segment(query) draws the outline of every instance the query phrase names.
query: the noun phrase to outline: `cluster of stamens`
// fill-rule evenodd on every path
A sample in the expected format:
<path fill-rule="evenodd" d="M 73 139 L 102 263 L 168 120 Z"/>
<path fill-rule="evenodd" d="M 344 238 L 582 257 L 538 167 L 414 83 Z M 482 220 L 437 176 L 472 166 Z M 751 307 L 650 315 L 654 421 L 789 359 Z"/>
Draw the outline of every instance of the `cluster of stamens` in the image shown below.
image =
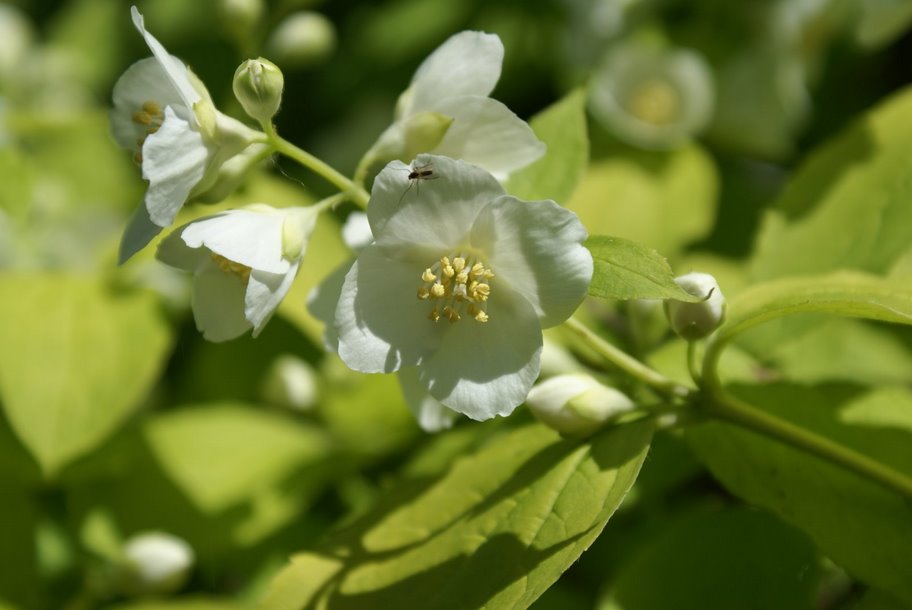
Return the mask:
<path fill-rule="evenodd" d="M 245 265 L 233 261 L 213 252 L 210 252 L 210 258 L 213 260 L 220 270 L 226 273 L 232 274 L 240 278 L 245 285 L 249 280 L 251 268 Z"/>
<path fill-rule="evenodd" d="M 134 154 L 134 160 L 137 164 L 141 164 L 143 159 L 142 154 L 142 147 L 145 141 L 148 136 L 157 132 L 163 121 L 164 117 L 162 107 L 157 103 L 153 101 L 146 101 L 139 110 L 133 112 L 132 117 L 133 122 L 146 130 L 146 133 L 137 139 L 137 150 Z"/>
<path fill-rule="evenodd" d="M 480 262 L 460 256 L 451 258 L 444 256 L 421 274 L 422 285 L 418 289 L 417 297 L 421 300 L 430 300 L 437 301 L 427 318 L 437 323 L 442 317 L 454 323 L 461 319 L 462 315 L 468 315 L 477 322 L 486 323 L 489 318 L 486 312 L 486 304 L 491 292 L 489 282 L 494 276 L 493 271 Z"/>

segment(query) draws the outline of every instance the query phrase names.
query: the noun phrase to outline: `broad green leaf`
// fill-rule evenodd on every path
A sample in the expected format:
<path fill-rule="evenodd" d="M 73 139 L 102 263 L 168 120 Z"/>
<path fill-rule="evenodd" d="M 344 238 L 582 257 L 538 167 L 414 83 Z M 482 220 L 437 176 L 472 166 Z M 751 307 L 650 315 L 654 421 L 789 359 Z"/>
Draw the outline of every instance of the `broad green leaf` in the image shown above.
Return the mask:
<path fill-rule="evenodd" d="M 695 144 L 671 152 L 626 151 L 593 163 L 566 207 L 577 213 L 590 233 L 617 236 L 647 245 L 673 257 L 686 245 L 706 236 L 714 225 L 718 183 L 717 170 L 710 156 Z"/>
<path fill-rule="evenodd" d="M 800 532 L 766 513 L 744 508 L 735 508 L 696 514 L 678 520 L 624 566 L 599 606 L 599 610 L 723 610 L 805 610 L 813 606 L 818 586 L 815 546 Z"/>
<path fill-rule="evenodd" d="M 604 236 L 594 236 L 589 238 L 585 244 L 592 254 L 594 262 L 594 273 L 589 288 L 589 294 L 600 298 L 619 300 L 642 299 L 665 299 L 669 298 L 689 302 L 699 302 L 701 298 L 690 294 L 682 289 L 674 280 L 674 275 L 667 260 L 655 250 L 629 240 Z"/>
<path fill-rule="evenodd" d="M 451 608 L 527 608 L 590 546 L 631 487 L 644 460 L 653 426 L 643 421 L 609 429 L 585 443 L 564 440 L 536 423 L 494 439 L 489 446 L 456 462 L 446 474 L 423 485 L 414 484 L 392 490 L 385 503 L 345 530 L 331 537 L 320 549 L 298 555 L 276 579 L 260 608 L 264 610 L 285 610 L 320 607 L 363 610 L 385 608 L 435 610 Z"/>
<path fill-rule="evenodd" d="M 263 491 L 287 478 L 302 466 L 326 460 L 329 450 L 329 442 L 325 434 L 313 427 L 298 423 L 285 416 L 239 405 L 220 404 L 211 406 L 183 407 L 157 415 L 146 424 L 143 434 L 151 450 L 165 471 L 183 492 L 204 512 L 216 513 L 241 502 L 255 498 Z"/>
<path fill-rule="evenodd" d="M 752 265 L 753 276 L 763 279 L 787 275 L 807 275 L 848 268 L 880 273 L 886 272 L 892 263 L 909 245 L 909 228 L 912 224 L 912 185 L 908 161 L 912 154 L 912 89 L 906 89 L 890 98 L 813 154 L 787 185 L 775 209 L 768 213 L 761 229 Z"/>
<path fill-rule="evenodd" d="M 588 162 L 589 150 L 585 110 L 586 98 L 584 89 L 576 89 L 532 118 L 530 124 L 537 137 L 547 145 L 547 151 L 543 157 L 527 167 L 510 175 L 505 185 L 506 190 L 514 196 L 527 200 L 551 199 L 563 203 L 569 199 L 583 176 Z"/>
<path fill-rule="evenodd" d="M 743 291 L 729 302 L 728 318 L 716 333 L 709 348 L 715 357 L 723 346 L 738 334 L 769 320 L 800 313 L 822 313 L 904 324 L 912 324 L 912 287 L 906 282 L 876 277 L 854 272 L 838 272 L 825 276 L 801 278 L 786 278 L 756 285 Z"/>
<path fill-rule="evenodd" d="M 823 553 L 856 577 L 873 586 L 883 589 L 907 601 L 912 601 L 912 582 L 909 578 L 909 562 L 912 545 L 912 504 L 905 498 L 851 472 L 792 447 L 728 424 L 710 423 L 686 428 L 686 437 L 702 461 L 729 490 L 751 504 L 770 509 L 811 536 Z M 912 477 L 912 392 L 899 386 L 868 391 L 850 385 L 811 387 L 781 384 L 762 386 L 729 388 L 738 396 L 776 416 L 842 444 Z"/>
<path fill-rule="evenodd" d="M 126 416 L 145 398 L 158 376 L 171 342 L 169 330 L 155 294 L 143 292 L 117 292 L 94 279 L 56 275 L 0 276 L 0 293 L 10 297 L 0 300 L 0 396 L 11 426 L 38 462 L 46 476 L 52 475 L 70 460 L 91 450 L 117 429 Z"/>

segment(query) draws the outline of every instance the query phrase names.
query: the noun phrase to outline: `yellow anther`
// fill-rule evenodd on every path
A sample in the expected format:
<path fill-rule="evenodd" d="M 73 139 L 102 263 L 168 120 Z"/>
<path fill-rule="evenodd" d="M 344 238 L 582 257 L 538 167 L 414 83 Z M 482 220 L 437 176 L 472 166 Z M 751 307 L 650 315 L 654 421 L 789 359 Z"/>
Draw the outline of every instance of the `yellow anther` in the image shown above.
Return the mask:
<path fill-rule="evenodd" d="M 157 103 L 153 101 L 146 101 L 142 106 L 142 110 L 149 114 L 149 115 L 156 116 L 160 115 L 163 112 L 161 106 Z"/>
<path fill-rule="evenodd" d="M 471 295 L 472 299 L 478 302 L 486 301 L 490 295 L 490 286 L 486 284 L 479 284 L 473 287 L 471 291 Z"/>
<path fill-rule="evenodd" d="M 461 257 L 455 257 L 453 260 L 452 265 L 456 272 L 459 273 L 465 269 L 466 265 L 466 260 Z"/>
<path fill-rule="evenodd" d="M 140 110 L 141 111 L 135 111 L 132 115 L 132 121 L 138 124 L 147 126 L 152 124 L 152 116 L 148 113 L 144 111 Z"/>
<path fill-rule="evenodd" d="M 435 322 L 444 317 L 452 323 L 459 321 L 464 316 L 483 323 L 488 321 L 489 317 L 484 309 L 484 305 L 491 293 L 491 289 L 486 280 L 494 276 L 493 272 L 473 256 L 460 256 L 442 256 L 429 267 L 424 269 L 420 276 L 422 283 L 417 290 L 417 298 L 421 300 L 432 300 L 439 301 L 429 314 L 427 318 Z"/>
<path fill-rule="evenodd" d="M 233 261 L 215 253 L 210 253 L 211 258 L 219 268 L 221 271 L 238 276 L 245 284 L 250 278 L 251 268 L 242 264 Z"/>
<path fill-rule="evenodd" d="M 436 307 L 428 314 L 428 319 L 434 322 L 435 322 L 439 321 L 440 317 L 440 313 L 439 315 L 438 311 Z"/>
<path fill-rule="evenodd" d="M 447 277 L 447 278 L 451 278 L 456 274 L 455 270 L 452 265 L 446 264 L 448 265 L 443 266 L 442 269 L 443 275 Z"/>
<path fill-rule="evenodd" d="M 481 263 L 475 263 L 472 267 L 470 271 L 470 276 L 472 279 L 476 279 L 481 276 L 485 273 L 485 266 Z"/>
<path fill-rule="evenodd" d="M 484 323 L 488 321 L 489 319 L 488 315 L 483 311 L 479 311 L 474 315 L 474 319 L 479 322 Z"/>
<path fill-rule="evenodd" d="M 432 272 L 430 268 L 427 268 L 422 274 L 421 278 L 423 282 L 431 283 L 437 281 L 437 276 Z"/>
<path fill-rule="evenodd" d="M 455 277 L 455 282 L 463 285 L 467 283 L 468 279 L 468 274 L 464 271 L 460 271 Z"/>
<path fill-rule="evenodd" d="M 484 278 L 487 279 L 491 279 L 495 277 L 493 271 L 489 269 L 485 269 L 484 274 Z"/>
<path fill-rule="evenodd" d="M 430 294 L 435 298 L 440 298 L 444 296 L 446 292 L 444 285 L 440 283 L 434 283 L 430 289 Z"/>
<path fill-rule="evenodd" d="M 430 296 L 430 290 L 426 287 L 423 286 L 418 289 L 417 297 L 422 300 L 427 300 Z"/>
<path fill-rule="evenodd" d="M 461 317 L 457 311 L 453 308 L 449 306 L 445 306 L 443 310 L 444 316 L 452 323 L 454 323 L 460 319 Z"/>

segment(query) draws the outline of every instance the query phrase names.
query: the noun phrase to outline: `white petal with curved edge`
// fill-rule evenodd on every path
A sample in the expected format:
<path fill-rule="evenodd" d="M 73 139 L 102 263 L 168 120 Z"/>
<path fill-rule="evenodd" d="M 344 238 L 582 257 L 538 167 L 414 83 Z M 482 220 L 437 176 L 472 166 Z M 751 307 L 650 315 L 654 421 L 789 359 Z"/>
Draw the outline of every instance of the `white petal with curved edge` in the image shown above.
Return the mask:
<path fill-rule="evenodd" d="M 323 342 L 327 350 L 336 353 L 338 352 L 339 338 L 335 323 L 335 312 L 340 299 L 345 278 L 356 260 L 352 260 L 338 267 L 333 271 L 318 285 L 308 294 L 307 305 L 308 309 L 312 315 L 324 324 Z"/>
<path fill-rule="evenodd" d="M 373 236 L 367 216 L 364 212 L 355 211 L 348 216 L 342 228 L 342 238 L 348 248 L 354 251 L 358 251 L 370 244 L 373 240 Z"/>
<path fill-rule="evenodd" d="M 161 65 L 167 76 L 187 107 L 192 109 L 193 105 L 203 98 L 195 88 L 189 76 L 187 67 L 178 59 L 170 55 L 157 39 L 145 29 L 143 17 L 134 5 L 131 10 L 133 23 L 142 36 L 155 57 Z"/>
<path fill-rule="evenodd" d="M 163 109 L 167 106 L 171 106 L 177 115 L 189 120 L 190 112 L 184 105 L 181 97 L 171 83 L 157 59 L 147 58 L 134 63 L 123 73 L 114 86 L 112 97 L 114 106 L 110 112 L 112 133 L 120 147 L 129 150 L 137 150 L 137 140 L 147 135 L 149 127 L 134 122 L 133 113 L 140 110 L 145 103 L 151 101 L 156 103 Z"/>
<path fill-rule="evenodd" d="M 498 36 L 476 31 L 463 31 L 452 36 L 426 58 L 416 72 L 412 80 L 412 93 L 410 102 L 405 109 L 403 116 L 416 112 L 430 109 L 435 100 L 451 97 L 470 95 L 486 96 L 490 94 L 499 79 L 504 53 L 504 48 Z"/>
<path fill-rule="evenodd" d="M 233 274 L 224 272 L 213 264 L 201 266 L 194 276 L 192 292 L 192 307 L 197 329 L 202 332 L 205 339 L 215 342 L 221 342 L 236 338 L 251 328 L 251 324 L 244 315 L 246 288 L 241 278 Z"/>
<path fill-rule="evenodd" d="M 145 205 L 141 204 L 137 208 L 128 223 L 121 240 L 118 256 L 118 264 L 123 264 L 131 257 L 142 249 L 163 229 L 151 221 Z"/>
<path fill-rule="evenodd" d="M 152 222 L 162 227 L 169 226 L 196 184 L 202 179 L 210 158 L 210 151 L 204 143 L 201 135 L 191 128 L 190 124 L 176 115 L 172 108 L 166 107 L 164 123 L 158 131 L 147 138 L 142 150 L 143 160 L 142 165 L 143 177 L 150 182 L 145 198 L 145 203 Z"/>
<path fill-rule="evenodd" d="M 185 224 L 172 231 L 163 239 L 159 242 L 155 257 L 163 263 L 173 267 L 190 271 L 195 271 L 205 264 L 210 264 L 212 260 L 208 250 L 201 248 L 192 248 L 186 245 L 181 234 L 190 224 Z"/>
<path fill-rule="evenodd" d="M 472 233 L 472 243 L 487 253 L 497 280 L 509 283 L 512 289 L 522 295 L 535 309 L 543 328 L 555 325 L 567 319 L 579 305 L 587 291 L 593 271 L 593 262 L 590 252 L 581 244 L 587 238 L 587 232 L 575 214 L 549 200 L 525 202 L 506 195 L 496 201 L 479 215 Z"/>
<path fill-rule="evenodd" d="M 437 348 L 443 325 L 436 324 L 427 318 L 432 306 L 416 297 L 422 269 L 419 265 L 388 259 L 375 244 L 362 250 L 357 260 L 345 277 L 333 324 L 338 330 L 338 353 L 349 368 L 366 373 L 393 372 L 404 366 L 413 366 L 419 363 Z"/>
<path fill-rule="evenodd" d="M 479 168 L 459 160 L 429 155 L 419 155 L 411 166 L 395 161 L 387 165 L 375 179 L 367 212 L 374 238 L 378 244 L 412 244 L 416 246 L 444 252 L 464 243 L 474 219 L 482 208 L 504 193 L 503 188 L 492 175 Z M 409 175 L 414 168 L 433 173 L 419 180 L 410 180 Z"/>
<path fill-rule="evenodd" d="M 489 322 L 478 323 L 466 317 L 449 327 L 437 352 L 418 367 L 419 378 L 431 395 L 446 406 L 475 420 L 486 420 L 498 415 L 508 415 L 523 402 L 539 373 L 542 344 L 542 334 L 535 311 L 525 300 L 499 287 L 501 292 L 493 292 L 488 304 Z"/>
<path fill-rule="evenodd" d="M 225 212 L 189 223 L 182 233 L 182 237 L 187 246 L 194 248 L 204 247 L 232 261 L 255 269 L 277 274 L 287 273 L 292 263 L 282 257 L 282 225 L 287 215 L 277 210 L 262 212 L 238 209 Z"/>
<path fill-rule="evenodd" d="M 455 118 L 440 144 L 431 152 L 461 159 L 484 168 L 502 180 L 511 172 L 526 166 L 538 159 L 546 152 L 546 146 L 535 135 L 530 126 L 500 102 L 486 97 L 467 96 L 443 100 L 434 106 L 435 111 Z"/>
<path fill-rule="evenodd" d="M 257 337 L 270 319 L 292 285 L 297 273 L 299 262 L 295 260 L 286 273 L 271 273 L 255 269 L 250 273 L 245 299 L 245 317 L 253 327 L 253 337 Z"/>
<path fill-rule="evenodd" d="M 398 371 L 397 376 L 407 405 L 415 417 L 420 427 L 426 432 L 432 433 L 451 428 L 457 415 L 456 412 L 446 407 L 431 396 L 419 380 L 416 367 L 408 367 Z"/>

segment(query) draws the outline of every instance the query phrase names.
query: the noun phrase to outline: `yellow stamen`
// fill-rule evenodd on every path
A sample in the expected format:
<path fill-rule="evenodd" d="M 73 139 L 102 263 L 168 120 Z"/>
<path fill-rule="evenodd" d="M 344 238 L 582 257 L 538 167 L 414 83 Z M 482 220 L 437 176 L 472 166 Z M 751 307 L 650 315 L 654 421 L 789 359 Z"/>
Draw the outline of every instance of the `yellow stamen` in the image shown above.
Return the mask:
<path fill-rule="evenodd" d="M 210 257 L 223 272 L 230 274 L 235 275 L 246 284 L 249 280 L 251 268 L 226 258 L 211 251 Z"/>
<path fill-rule="evenodd" d="M 417 299 L 439 301 L 439 305 L 435 305 L 427 317 L 434 322 L 445 316 L 452 324 L 459 321 L 464 314 L 482 324 L 490 319 L 485 309 L 492 290 L 487 280 L 494 277 L 493 271 L 473 257 L 460 254 L 452 257 L 444 256 L 438 259 L 431 267 L 424 269 L 420 276 L 422 284 L 417 291 Z"/>

